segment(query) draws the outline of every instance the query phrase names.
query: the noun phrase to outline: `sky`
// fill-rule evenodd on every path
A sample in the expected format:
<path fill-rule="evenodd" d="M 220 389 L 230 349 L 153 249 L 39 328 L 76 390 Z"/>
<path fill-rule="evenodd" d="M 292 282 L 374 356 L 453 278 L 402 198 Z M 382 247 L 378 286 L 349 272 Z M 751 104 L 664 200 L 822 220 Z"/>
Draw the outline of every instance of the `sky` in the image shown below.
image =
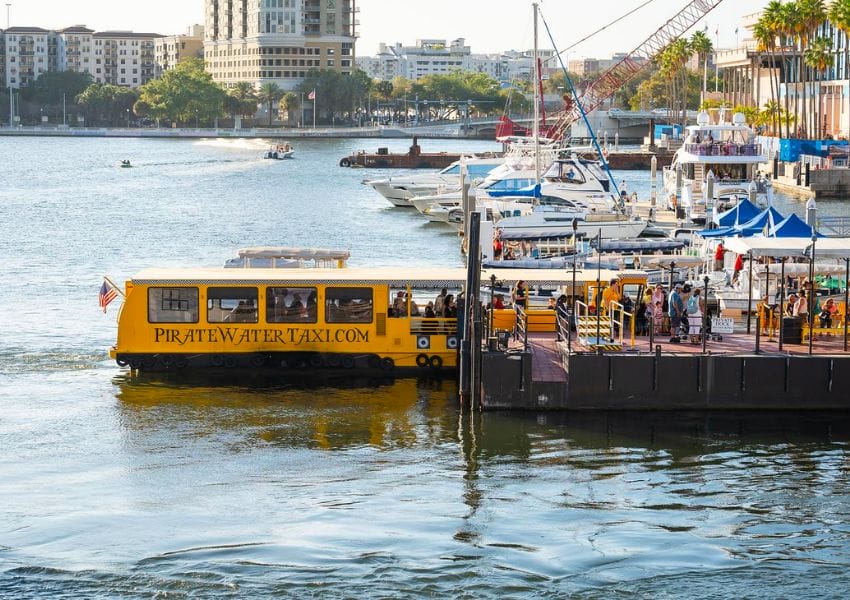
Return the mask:
<path fill-rule="evenodd" d="M 531 0 L 358 0 L 360 25 L 356 53 L 361 56 L 376 54 L 379 43 L 413 45 L 418 38 L 454 39 L 462 36 L 475 53 L 530 49 L 533 45 Z M 140 4 L 122 0 L 0 0 L 0 4 L 10 4 L 9 13 L 11 25 L 24 25 L 55 29 L 82 23 L 95 30 L 122 29 L 171 35 L 184 32 L 191 24 L 204 22 L 204 0 L 145 0 Z M 632 49 L 687 4 L 689 0 L 649 0 L 649 4 L 569 51 L 567 59 L 584 57 L 607 58 L 613 53 Z M 540 0 L 541 11 L 549 25 L 560 50 L 643 4 L 648 0 L 603 0 L 604 10 L 585 10 L 586 3 L 579 0 Z M 743 15 L 755 12 L 767 4 L 767 0 L 723 0 L 695 29 L 702 29 L 706 24 L 712 40 L 721 48 L 735 46 L 735 30 Z M 553 48 L 541 24 L 540 31 L 540 48 Z M 0 13 L 0 26 L 6 27 L 6 15 Z M 719 31 L 719 45 L 713 33 Z"/>

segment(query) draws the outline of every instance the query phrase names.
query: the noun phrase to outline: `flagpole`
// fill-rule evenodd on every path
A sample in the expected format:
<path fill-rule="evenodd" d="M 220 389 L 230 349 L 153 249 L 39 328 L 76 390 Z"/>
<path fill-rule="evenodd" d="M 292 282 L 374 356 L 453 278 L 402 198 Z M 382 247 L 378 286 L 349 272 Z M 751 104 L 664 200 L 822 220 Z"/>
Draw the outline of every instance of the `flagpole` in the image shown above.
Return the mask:
<path fill-rule="evenodd" d="M 118 292 L 121 296 L 126 298 L 126 296 L 124 292 L 106 276 L 104 274 L 103 278 L 110 286 Z"/>
<path fill-rule="evenodd" d="M 313 129 L 317 128 L 316 127 L 316 94 L 314 89 L 313 96 Z"/>

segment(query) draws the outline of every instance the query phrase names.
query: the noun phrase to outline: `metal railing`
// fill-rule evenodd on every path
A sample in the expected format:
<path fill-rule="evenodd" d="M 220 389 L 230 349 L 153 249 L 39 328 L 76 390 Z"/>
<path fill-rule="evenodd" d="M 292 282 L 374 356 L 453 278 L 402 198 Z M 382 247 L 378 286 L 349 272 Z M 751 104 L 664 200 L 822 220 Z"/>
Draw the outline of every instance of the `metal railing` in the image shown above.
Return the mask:
<path fill-rule="evenodd" d="M 845 237 L 850 236 L 850 217 L 846 216 L 827 216 L 823 217 L 819 217 L 817 221 L 817 228 L 820 233 L 828 236 Z"/>
<path fill-rule="evenodd" d="M 744 144 L 729 142 L 695 142 L 683 144 L 684 150 L 692 154 L 700 156 L 762 156 L 762 147 L 758 144 Z"/>

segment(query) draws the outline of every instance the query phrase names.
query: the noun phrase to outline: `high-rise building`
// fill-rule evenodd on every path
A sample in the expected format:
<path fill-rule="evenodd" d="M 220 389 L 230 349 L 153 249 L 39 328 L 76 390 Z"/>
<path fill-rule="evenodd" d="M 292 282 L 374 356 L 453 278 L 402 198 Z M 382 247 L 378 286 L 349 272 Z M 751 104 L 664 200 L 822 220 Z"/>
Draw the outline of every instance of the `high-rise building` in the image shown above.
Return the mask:
<path fill-rule="evenodd" d="M 284 89 L 292 89 L 300 83 L 310 69 L 332 69 L 347 74 L 354 69 L 357 14 L 356 0 L 205 0 L 205 37 L 204 48 L 206 68 L 217 82 L 228 85 L 246 81 L 258 85 L 273 81 Z"/>
<path fill-rule="evenodd" d="M 200 25 L 192 25 L 186 35 L 165 36 L 155 39 L 154 43 L 155 61 L 155 77 L 160 78 L 164 72 L 173 69 L 182 59 L 196 57 L 203 58 L 204 34 L 204 27 Z"/>
<path fill-rule="evenodd" d="M 90 74 L 94 79 L 94 47 L 92 35 L 94 31 L 82 25 L 77 25 L 56 31 L 57 41 L 57 68 L 61 71 L 73 71 Z"/>

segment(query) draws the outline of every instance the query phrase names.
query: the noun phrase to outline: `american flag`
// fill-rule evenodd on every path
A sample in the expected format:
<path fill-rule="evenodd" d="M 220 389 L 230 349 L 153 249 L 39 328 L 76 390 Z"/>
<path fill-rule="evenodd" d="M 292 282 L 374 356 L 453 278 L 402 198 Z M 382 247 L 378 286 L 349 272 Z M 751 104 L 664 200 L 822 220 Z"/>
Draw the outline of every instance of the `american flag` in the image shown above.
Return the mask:
<path fill-rule="evenodd" d="M 105 314 L 108 305 L 114 300 L 117 294 L 115 288 L 110 285 L 105 281 L 104 281 L 101 287 L 98 295 L 99 305 Z"/>
<path fill-rule="evenodd" d="M 308 94 L 307 98 L 310 100 L 315 100 L 316 96 L 316 90 L 314 89 Z"/>

